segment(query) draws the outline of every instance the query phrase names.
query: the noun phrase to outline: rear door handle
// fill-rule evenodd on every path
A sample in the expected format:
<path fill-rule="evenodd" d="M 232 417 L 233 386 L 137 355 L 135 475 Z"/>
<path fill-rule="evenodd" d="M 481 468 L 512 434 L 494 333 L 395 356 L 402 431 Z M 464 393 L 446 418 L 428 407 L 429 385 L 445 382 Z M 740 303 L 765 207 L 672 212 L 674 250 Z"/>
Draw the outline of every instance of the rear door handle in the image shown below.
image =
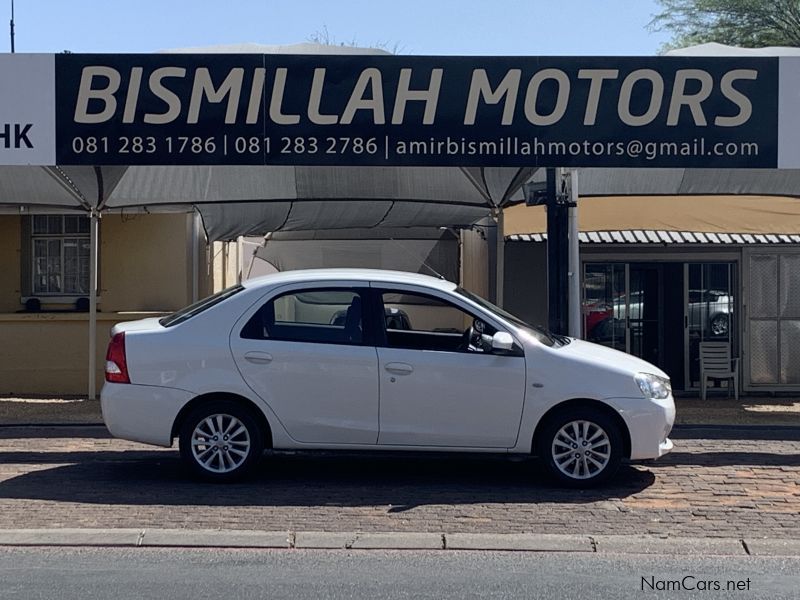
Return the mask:
<path fill-rule="evenodd" d="M 399 375 L 407 375 L 413 372 L 413 367 L 406 363 L 395 362 L 391 362 L 386 364 L 384 368 L 387 372 Z"/>
<path fill-rule="evenodd" d="M 264 352 L 253 351 L 247 352 L 244 356 L 245 360 L 251 363 L 256 364 L 269 364 L 273 359 L 272 355 Z"/>

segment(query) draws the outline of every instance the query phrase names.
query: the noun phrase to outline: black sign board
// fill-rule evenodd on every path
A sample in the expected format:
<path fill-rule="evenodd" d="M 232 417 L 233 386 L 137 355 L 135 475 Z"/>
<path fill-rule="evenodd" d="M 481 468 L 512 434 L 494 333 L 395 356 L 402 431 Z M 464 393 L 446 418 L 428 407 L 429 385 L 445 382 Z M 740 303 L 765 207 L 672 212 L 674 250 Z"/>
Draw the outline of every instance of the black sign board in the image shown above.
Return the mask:
<path fill-rule="evenodd" d="M 346 55 L 64 55 L 56 55 L 56 163 L 66 165 L 89 164 L 376 165 L 709 167 L 776 167 L 778 158 L 778 58 L 590 57 L 453 57 Z"/>

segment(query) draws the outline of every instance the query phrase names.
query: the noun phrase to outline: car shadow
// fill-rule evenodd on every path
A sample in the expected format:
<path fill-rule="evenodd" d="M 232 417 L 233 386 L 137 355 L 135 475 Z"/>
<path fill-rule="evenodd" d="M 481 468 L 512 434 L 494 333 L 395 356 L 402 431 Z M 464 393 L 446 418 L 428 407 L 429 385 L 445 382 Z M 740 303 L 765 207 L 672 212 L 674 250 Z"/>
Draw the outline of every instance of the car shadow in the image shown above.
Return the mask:
<path fill-rule="evenodd" d="M 800 467 L 800 454 L 788 454 L 764 452 L 747 452 L 741 451 L 719 452 L 715 451 L 707 452 L 686 452 L 674 451 L 659 459 L 657 465 L 662 466 L 681 465 L 710 467 L 733 466 L 778 467 Z"/>
<path fill-rule="evenodd" d="M 68 438 L 95 439 L 114 439 L 104 425 L 82 424 L 66 425 L 62 424 L 52 425 L 11 425 L 5 424 L 0 426 L 0 439 L 45 439 Z"/>
<path fill-rule="evenodd" d="M 752 440 L 775 441 L 800 441 L 800 427 L 794 426 L 731 425 L 676 425 L 670 434 L 672 440 L 687 439 L 726 440 Z"/>
<path fill-rule="evenodd" d="M 105 452 L 55 453 L 46 457 L 35 453 L 6 453 L 0 456 L 0 461 L 54 465 L 24 473 L 0 482 L 0 499 L 46 500 L 93 504 L 122 505 L 296 506 L 390 506 L 390 512 L 399 512 L 418 506 L 434 504 L 530 503 L 547 502 L 584 503 L 623 498 L 641 492 L 656 482 L 653 473 L 646 468 L 624 465 L 612 481 L 604 486 L 587 490 L 560 488 L 543 470 L 537 462 L 529 459 L 516 461 L 503 457 L 403 457 L 364 455 L 267 455 L 251 477 L 243 482 L 221 485 L 200 482 L 189 477 L 175 451 L 131 451 L 127 452 Z"/>

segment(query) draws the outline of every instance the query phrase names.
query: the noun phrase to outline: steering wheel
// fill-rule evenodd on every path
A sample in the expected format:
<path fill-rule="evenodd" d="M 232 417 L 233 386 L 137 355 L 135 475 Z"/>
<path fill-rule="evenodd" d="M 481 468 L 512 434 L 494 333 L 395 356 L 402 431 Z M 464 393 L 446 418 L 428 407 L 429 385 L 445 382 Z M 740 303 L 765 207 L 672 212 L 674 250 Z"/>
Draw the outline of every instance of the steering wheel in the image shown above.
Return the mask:
<path fill-rule="evenodd" d="M 459 350 L 470 352 L 482 352 L 481 339 L 484 328 L 484 324 L 476 318 L 472 325 L 466 329 L 462 335 L 462 339 L 459 345 Z"/>

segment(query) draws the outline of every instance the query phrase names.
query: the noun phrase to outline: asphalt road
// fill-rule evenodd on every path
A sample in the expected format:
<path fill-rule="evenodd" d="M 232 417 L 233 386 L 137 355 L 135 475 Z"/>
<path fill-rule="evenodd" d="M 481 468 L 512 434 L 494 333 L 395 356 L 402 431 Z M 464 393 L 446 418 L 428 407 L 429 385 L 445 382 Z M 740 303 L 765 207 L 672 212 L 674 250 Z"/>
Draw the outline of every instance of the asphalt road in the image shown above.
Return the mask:
<path fill-rule="evenodd" d="M 0 548 L 0 599 L 91 599 L 142 600 L 151 598 L 232 600 L 288 598 L 380 600 L 386 598 L 618 598 L 700 598 L 795 599 L 800 582 L 800 558 L 710 557 L 668 557 L 660 556 L 473 552 L 363 551 L 258 551 L 246 550 L 122 549 L 88 548 L 82 549 Z M 736 592 L 726 590 L 729 581 L 739 588 Z M 717 581 L 722 590 L 714 590 Z"/>

